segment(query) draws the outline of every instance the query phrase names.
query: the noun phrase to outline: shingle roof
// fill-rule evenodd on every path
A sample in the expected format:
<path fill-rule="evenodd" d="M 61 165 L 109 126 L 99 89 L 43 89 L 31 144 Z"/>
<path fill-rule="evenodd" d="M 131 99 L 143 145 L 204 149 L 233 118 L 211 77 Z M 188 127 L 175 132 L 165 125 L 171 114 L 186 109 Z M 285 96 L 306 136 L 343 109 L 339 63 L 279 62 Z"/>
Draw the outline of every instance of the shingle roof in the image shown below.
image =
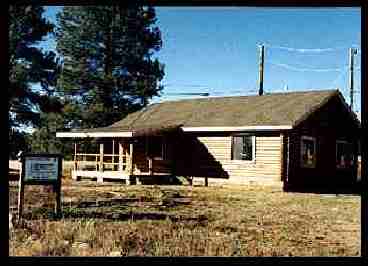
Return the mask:
<path fill-rule="evenodd" d="M 275 125 L 292 125 L 302 116 L 310 111 L 338 92 L 337 90 L 330 90 L 326 91 L 315 91 L 301 92 L 279 93 L 257 96 L 217 97 L 175 101 L 153 104 L 142 110 L 129 115 L 124 119 L 110 126 L 130 129 L 139 126 L 158 124 L 164 125 L 171 124 L 180 124 L 186 127 L 235 126 L 248 126 Z"/>
<path fill-rule="evenodd" d="M 288 125 L 292 126 L 305 119 L 308 115 L 328 101 L 332 97 L 340 94 L 338 90 L 317 90 L 311 91 L 267 94 L 260 96 L 250 96 L 218 97 L 184 100 L 174 101 L 152 104 L 141 110 L 130 114 L 125 118 L 117 122 L 110 126 L 103 128 L 84 130 L 90 132 L 94 131 L 105 132 L 151 130 L 162 128 L 173 128 L 181 126 L 186 127 L 231 127 L 254 126 L 279 126 Z"/>

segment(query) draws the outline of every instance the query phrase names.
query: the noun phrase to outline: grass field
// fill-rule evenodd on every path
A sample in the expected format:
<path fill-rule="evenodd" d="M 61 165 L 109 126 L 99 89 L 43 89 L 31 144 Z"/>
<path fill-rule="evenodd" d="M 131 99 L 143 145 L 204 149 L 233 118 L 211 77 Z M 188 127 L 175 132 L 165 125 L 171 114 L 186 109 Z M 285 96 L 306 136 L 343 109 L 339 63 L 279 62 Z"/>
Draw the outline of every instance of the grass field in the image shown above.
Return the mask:
<path fill-rule="evenodd" d="M 27 186 L 25 190 L 25 217 L 22 224 L 16 225 L 10 230 L 9 247 L 9 256 L 196 256 L 360 256 L 360 197 L 352 195 L 318 194 L 306 193 L 286 193 L 277 188 L 253 186 L 223 186 L 203 187 L 177 186 L 127 186 L 116 183 L 105 183 L 97 186 L 96 182 L 63 180 L 62 195 L 63 218 L 59 220 L 53 219 L 53 194 L 44 187 Z M 17 184 L 11 183 L 9 191 L 11 209 L 17 204 Z"/>

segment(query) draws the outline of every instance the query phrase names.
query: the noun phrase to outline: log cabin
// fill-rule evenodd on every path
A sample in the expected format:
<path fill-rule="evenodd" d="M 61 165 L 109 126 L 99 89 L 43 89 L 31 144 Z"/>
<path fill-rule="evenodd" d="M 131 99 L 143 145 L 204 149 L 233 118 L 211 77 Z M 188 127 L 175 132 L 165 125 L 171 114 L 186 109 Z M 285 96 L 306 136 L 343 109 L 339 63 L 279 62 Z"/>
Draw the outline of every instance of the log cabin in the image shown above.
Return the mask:
<path fill-rule="evenodd" d="M 356 183 L 357 173 L 357 144 L 361 125 L 355 114 L 346 103 L 342 94 L 337 90 L 312 90 L 300 92 L 275 93 L 258 96 L 214 97 L 163 102 L 149 105 L 141 110 L 130 114 L 120 121 L 104 128 L 83 129 L 73 130 L 69 132 L 57 132 L 56 136 L 62 138 L 94 138 L 99 144 L 99 150 L 95 153 L 89 154 L 78 152 L 78 144 L 75 143 L 73 178 L 94 177 L 100 182 L 104 179 L 123 179 L 129 184 L 140 183 L 150 180 L 159 180 L 169 176 L 181 176 L 193 181 L 201 179 L 205 183 L 228 183 L 243 184 L 258 183 L 284 186 L 316 184 L 329 185 L 346 185 Z"/>

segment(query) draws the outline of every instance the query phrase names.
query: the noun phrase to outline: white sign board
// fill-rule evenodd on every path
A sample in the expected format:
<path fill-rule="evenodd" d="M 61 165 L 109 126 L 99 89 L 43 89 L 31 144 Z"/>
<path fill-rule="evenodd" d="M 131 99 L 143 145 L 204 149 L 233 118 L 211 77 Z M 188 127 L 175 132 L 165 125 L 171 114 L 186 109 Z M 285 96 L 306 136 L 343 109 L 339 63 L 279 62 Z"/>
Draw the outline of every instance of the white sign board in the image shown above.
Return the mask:
<path fill-rule="evenodd" d="M 25 167 L 24 180 L 27 181 L 51 181 L 55 180 L 55 182 L 58 178 L 58 158 L 54 157 L 55 158 L 45 157 L 33 157 L 29 156 L 31 157 L 25 157 Z"/>

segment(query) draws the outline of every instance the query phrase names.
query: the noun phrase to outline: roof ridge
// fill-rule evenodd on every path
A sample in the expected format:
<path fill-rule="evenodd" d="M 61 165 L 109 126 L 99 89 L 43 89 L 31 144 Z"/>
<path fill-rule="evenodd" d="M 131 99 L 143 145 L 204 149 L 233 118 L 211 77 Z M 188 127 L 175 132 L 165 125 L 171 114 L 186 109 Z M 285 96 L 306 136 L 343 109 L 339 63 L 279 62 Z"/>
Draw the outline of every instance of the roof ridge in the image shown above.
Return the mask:
<path fill-rule="evenodd" d="M 189 102 L 192 101 L 205 101 L 211 99 L 227 99 L 236 98 L 265 97 L 281 95 L 299 94 L 312 93 L 326 93 L 330 92 L 331 93 L 335 93 L 339 91 L 339 89 L 328 89 L 320 90 L 316 89 L 318 90 L 295 91 L 283 92 L 276 92 L 268 94 L 260 95 L 249 95 L 229 96 L 209 96 L 205 98 L 199 98 L 183 99 L 166 101 L 155 103 L 153 103 L 147 106 L 148 107 L 155 105 L 167 103 Z"/>

